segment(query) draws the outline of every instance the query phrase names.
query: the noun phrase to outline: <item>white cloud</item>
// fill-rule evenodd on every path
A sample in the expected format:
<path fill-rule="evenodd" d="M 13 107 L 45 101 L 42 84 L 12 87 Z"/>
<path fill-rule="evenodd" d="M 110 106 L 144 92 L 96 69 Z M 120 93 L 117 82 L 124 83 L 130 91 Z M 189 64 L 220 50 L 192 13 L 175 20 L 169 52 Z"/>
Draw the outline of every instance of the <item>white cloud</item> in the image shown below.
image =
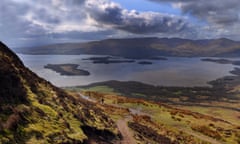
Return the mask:
<path fill-rule="evenodd" d="M 166 33 L 166 34 L 175 32 L 179 32 L 184 29 L 187 28 L 187 23 L 185 19 L 185 18 L 154 12 L 148 11 L 150 12 L 139 12 L 135 10 L 127 10 L 123 8 L 119 5 L 115 3 L 103 0 L 87 0 L 85 4 L 86 4 L 87 13 L 89 13 L 90 17 L 91 17 L 99 23 L 99 25 L 105 26 L 107 27 L 111 26 L 113 28 L 118 29 L 132 33 L 141 34 L 146 34 L 150 33 L 154 34 L 161 33 Z"/>

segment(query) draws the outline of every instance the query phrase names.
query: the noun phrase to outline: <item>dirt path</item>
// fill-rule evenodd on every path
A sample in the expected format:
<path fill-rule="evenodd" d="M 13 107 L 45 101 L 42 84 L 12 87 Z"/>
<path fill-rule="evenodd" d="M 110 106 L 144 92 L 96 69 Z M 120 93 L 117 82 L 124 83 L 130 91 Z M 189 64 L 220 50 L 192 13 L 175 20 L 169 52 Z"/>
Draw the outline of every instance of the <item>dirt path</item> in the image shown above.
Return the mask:
<path fill-rule="evenodd" d="M 91 99 L 91 98 L 80 93 L 78 93 L 79 96 L 84 99 L 91 102 L 96 102 L 96 100 L 95 99 Z"/>
<path fill-rule="evenodd" d="M 132 133 L 127 125 L 127 122 L 132 118 L 128 117 L 127 118 L 118 120 L 117 122 L 117 126 L 123 137 L 123 141 L 122 139 L 121 144 L 136 144 L 136 142 L 133 136 L 133 133 Z"/>
<path fill-rule="evenodd" d="M 128 121 L 129 121 L 133 118 L 130 115 L 126 117 L 117 121 L 117 126 L 119 130 L 122 135 L 123 139 L 121 140 L 120 144 L 136 144 L 136 142 L 134 138 L 133 133 L 132 133 L 127 125 Z M 80 97 L 88 101 L 95 102 L 97 101 L 95 99 L 91 99 L 91 98 L 80 93 L 78 93 Z M 136 110 L 132 109 L 131 108 L 130 113 L 136 113 L 141 114 L 140 110 Z M 121 106 L 112 104 L 112 106 L 119 107 L 117 108 L 122 108 Z M 94 144 L 94 142 L 91 142 L 91 144 Z"/>

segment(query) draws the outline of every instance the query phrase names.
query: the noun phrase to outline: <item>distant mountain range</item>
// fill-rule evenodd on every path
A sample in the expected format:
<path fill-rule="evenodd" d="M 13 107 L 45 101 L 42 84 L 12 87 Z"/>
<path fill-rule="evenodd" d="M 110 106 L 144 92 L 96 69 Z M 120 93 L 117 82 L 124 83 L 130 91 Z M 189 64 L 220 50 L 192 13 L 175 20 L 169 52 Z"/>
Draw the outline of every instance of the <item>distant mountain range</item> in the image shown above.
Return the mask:
<path fill-rule="evenodd" d="M 170 56 L 193 57 L 236 57 L 240 56 L 240 42 L 231 40 L 225 38 L 217 39 L 211 39 L 195 40 L 175 38 L 157 38 L 153 37 L 151 38 L 139 38 L 117 39 L 109 39 L 98 41 L 89 42 L 83 43 L 72 43 L 56 44 L 38 47 L 25 48 L 17 49 L 16 52 L 26 54 L 70 54 L 68 55 L 77 54 L 88 54 L 107 55 L 122 56 L 122 57 L 138 59 L 139 58 L 149 58 L 157 56 Z"/>

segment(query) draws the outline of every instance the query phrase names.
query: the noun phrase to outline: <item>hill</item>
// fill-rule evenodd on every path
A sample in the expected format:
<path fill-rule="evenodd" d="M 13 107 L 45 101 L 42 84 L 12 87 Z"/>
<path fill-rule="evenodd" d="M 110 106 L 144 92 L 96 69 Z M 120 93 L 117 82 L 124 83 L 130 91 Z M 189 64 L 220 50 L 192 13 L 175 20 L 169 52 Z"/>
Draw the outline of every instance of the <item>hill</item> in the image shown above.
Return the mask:
<path fill-rule="evenodd" d="M 17 56 L 2 43 L 0 43 L 0 123 L 0 143 L 31 143 L 29 144 L 38 143 L 44 143 L 42 144 L 51 143 L 86 143 L 92 139 L 99 142 L 104 141 L 111 143 L 112 141 L 120 139 L 120 136 L 116 126 L 110 117 L 90 103 L 83 101 L 76 96 L 67 93 L 39 77 L 24 66 Z"/>
<path fill-rule="evenodd" d="M 45 46 L 30 48 L 20 48 L 16 49 L 16 52 L 27 54 L 86 54 L 107 55 L 111 55 L 124 57 L 137 59 L 146 58 L 151 58 L 155 56 L 170 56 L 193 57 L 235 57 L 240 55 L 240 42 L 234 41 L 227 39 L 223 38 L 219 39 L 211 39 L 195 40 L 175 38 L 130 38 L 128 39 L 109 39 L 98 41 L 89 42 L 83 43 L 74 43 L 56 44 Z"/>

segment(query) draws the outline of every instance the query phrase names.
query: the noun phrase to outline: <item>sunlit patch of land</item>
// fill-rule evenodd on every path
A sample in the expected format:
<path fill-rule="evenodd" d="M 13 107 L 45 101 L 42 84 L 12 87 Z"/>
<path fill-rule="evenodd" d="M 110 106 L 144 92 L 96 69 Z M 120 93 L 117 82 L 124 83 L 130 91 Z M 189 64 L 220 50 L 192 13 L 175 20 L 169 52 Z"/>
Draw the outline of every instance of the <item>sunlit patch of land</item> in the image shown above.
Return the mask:
<path fill-rule="evenodd" d="M 183 103 L 178 105 L 174 104 L 175 100 L 164 103 L 160 102 L 155 102 L 144 99 L 144 96 L 138 94 L 139 98 L 130 98 L 124 94 L 114 93 L 114 89 L 104 86 L 97 86 L 88 89 L 72 89 L 71 92 L 78 94 L 80 90 L 81 94 L 91 99 L 95 105 L 107 113 L 116 123 L 126 121 L 128 128 L 136 143 L 156 143 L 162 140 L 166 143 L 176 142 L 181 143 L 211 143 L 215 144 L 228 143 L 240 143 L 240 125 L 238 122 L 240 118 L 240 111 L 234 108 L 239 108 L 239 103 L 221 102 L 201 102 L 200 105 L 195 105 L 190 100 L 187 106 Z M 105 92 L 104 90 L 109 90 Z"/>

